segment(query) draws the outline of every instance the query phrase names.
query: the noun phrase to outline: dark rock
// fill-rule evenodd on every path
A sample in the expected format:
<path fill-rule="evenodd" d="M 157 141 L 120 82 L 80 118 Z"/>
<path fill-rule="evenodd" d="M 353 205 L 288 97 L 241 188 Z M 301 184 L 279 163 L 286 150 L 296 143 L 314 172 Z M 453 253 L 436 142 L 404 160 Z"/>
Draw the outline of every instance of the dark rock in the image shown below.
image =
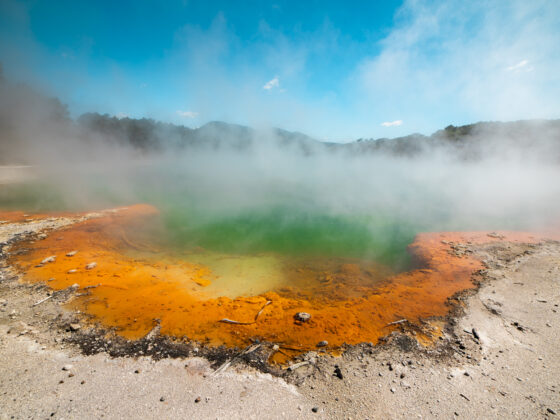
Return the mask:
<path fill-rule="evenodd" d="M 199 403 L 201 401 L 201 397 L 197 397 L 194 401 L 195 403 Z"/>
<path fill-rule="evenodd" d="M 311 316 L 309 313 L 303 312 L 299 312 L 294 315 L 295 320 L 301 322 L 306 322 L 310 320 Z"/>
<path fill-rule="evenodd" d="M 316 346 L 319 347 L 326 347 L 328 345 L 328 341 L 325 340 L 318 342 Z"/>
<path fill-rule="evenodd" d="M 339 366 L 337 365 L 335 365 L 334 373 L 333 376 L 335 376 L 340 379 L 343 379 L 343 375 Z"/>
<path fill-rule="evenodd" d="M 480 339 L 480 337 L 476 329 L 474 328 L 472 328 L 472 333 L 474 337 L 478 340 Z"/>
<path fill-rule="evenodd" d="M 525 329 L 520 323 L 516 321 L 517 322 L 513 322 L 512 325 L 514 326 L 520 331 L 524 332 L 525 330 Z"/>
<path fill-rule="evenodd" d="M 319 409 L 318 407 L 314 407 L 310 410 L 312 410 L 312 412 L 317 413 Z"/>
<path fill-rule="evenodd" d="M 556 412 L 556 411 L 551 408 L 547 408 L 547 412 L 551 414 L 554 414 L 555 416 Z"/>

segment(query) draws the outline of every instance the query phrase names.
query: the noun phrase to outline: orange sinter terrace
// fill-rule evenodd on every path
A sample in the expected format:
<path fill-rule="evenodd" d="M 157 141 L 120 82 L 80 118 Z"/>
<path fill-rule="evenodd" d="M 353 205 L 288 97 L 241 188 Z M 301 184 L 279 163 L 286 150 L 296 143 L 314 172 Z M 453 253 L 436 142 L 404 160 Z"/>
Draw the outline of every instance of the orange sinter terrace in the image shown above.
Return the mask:
<path fill-rule="evenodd" d="M 417 266 L 408 272 L 396 273 L 380 264 L 366 261 L 330 258 L 294 259 L 265 253 L 257 255 L 210 255 L 201 248 L 185 255 L 163 253 L 141 233 L 146 225 L 158 225 L 158 210 L 148 205 L 134 205 L 106 212 L 52 232 L 45 239 L 20 243 L 16 247 L 27 251 L 14 253 L 10 262 L 24 273 L 28 282 L 44 282 L 57 291 L 77 283 L 85 292 L 66 305 L 89 315 L 92 323 L 98 323 L 129 339 L 138 339 L 144 336 L 159 322 L 162 334 L 196 341 L 212 346 L 244 347 L 254 339 L 279 344 L 280 352 L 271 360 L 280 362 L 303 351 L 319 348 L 334 352 L 344 344 L 376 343 L 406 320 L 409 325 L 417 327 L 417 339 L 425 344 L 438 335 L 443 324 L 442 318 L 451 309 L 447 300 L 457 292 L 475 287 L 472 275 L 485 266 L 469 253 L 451 252 L 458 243 L 481 243 L 499 241 L 537 242 L 538 237 L 523 233 L 505 232 L 490 235 L 485 232 L 471 233 L 420 233 L 409 247 Z"/>

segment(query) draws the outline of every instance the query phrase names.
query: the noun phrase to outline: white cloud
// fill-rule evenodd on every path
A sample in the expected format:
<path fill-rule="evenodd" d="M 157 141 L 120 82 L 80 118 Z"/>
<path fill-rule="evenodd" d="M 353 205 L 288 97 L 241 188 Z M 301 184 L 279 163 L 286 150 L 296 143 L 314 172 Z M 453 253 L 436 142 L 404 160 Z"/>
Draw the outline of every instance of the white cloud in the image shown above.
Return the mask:
<path fill-rule="evenodd" d="M 529 62 L 529 61 L 525 59 L 514 65 L 507 67 L 506 66 L 506 71 L 511 72 L 517 73 L 521 71 L 528 72 L 530 72 L 534 70 L 534 66 L 528 66 Z"/>
<path fill-rule="evenodd" d="M 118 119 L 129 118 L 129 114 L 123 112 L 119 112 L 121 113 L 116 114 L 116 116 Z"/>
<path fill-rule="evenodd" d="M 508 71 L 515 71 L 520 69 L 526 66 L 529 62 L 528 60 L 523 60 L 518 63 L 514 65 L 510 66 L 505 69 Z"/>
<path fill-rule="evenodd" d="M 412 130 L 429 133 L 452 121 L 465 123 L 483 120 L 509 120 L 539 118 L 556 118 L 560 111 L 558 79 L 559 58 L 557 37 L 560 9 L 544 1 L 526 2 L 522 0 L 495 2 L 450 0 L 446 2 L 428 2 L 408 0 L 397 15 L 395 26 L 386 38 L 380 42 L 380 52 L 361 62 L 356 79 L 362 82 L 353 93 L 362 93 L 364 115 L 382 115 L 398 113 Z M 478 22 L 476 28 L 468 22 Z"/>
<path fill-rule="evenodd" d="M 187 111 L 177 110 L 176 113 L 180 116 L 184 118 L 195 118 L 200 114 L 197 112 L 191 111 Z"/>
<path fill-rule="evenodd" d="M 403 122 L 402 120 L 396 120 L 394 121 L 388 122 L 384 122 L 380 125 L 384 127 L 389 127 L 400 126 L 404 123 Z"/>
<path fill-rule="evenodd" d="M 263 87 L 263 89 L 268 90 L 270 90 L 274 88 L 278 88 L 280 86 L 278 77 L 274 77 L 274 78 L 267 82 Z"/>

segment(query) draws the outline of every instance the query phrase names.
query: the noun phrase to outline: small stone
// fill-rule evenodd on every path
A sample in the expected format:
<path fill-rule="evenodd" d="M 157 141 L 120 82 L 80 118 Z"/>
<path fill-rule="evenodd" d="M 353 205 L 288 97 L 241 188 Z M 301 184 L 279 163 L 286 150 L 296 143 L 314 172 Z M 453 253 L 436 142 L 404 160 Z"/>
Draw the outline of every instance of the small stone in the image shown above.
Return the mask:
<path fill-rule="evenodd" d="M 82 385 L 85 384 L 85 380 L 83 380 L 79 383 Z"/>
<path fill-rule="evenodd" d="M 391 388 L 390 390 L 393 394 L 394 393 L 396 392 L 395 388 Z"/>
<path fill-rule="evenodd" d="M 312 412 L 317 413 L 319 410 L 319 408 L 317 407 L 313 407 L 311 410 Z"/>
<path fill-rule="evenodd" d="M 309 321 L 311 317 L 312 316 L 308 313 L 304 312 L 299 312 L 295 314 L 294 317 L 297 320 L 295 321 L 305 322 Z"/>
<path fill-rule="evenodd" d="M 69 325 L 70 330 L 73 331 L 77 331 L 81 328 L 80 324 L 74 323 L 73 323 Z"/>
<path fill-rule="evenodd" d="M 480 335 L 479 335 L 477 330 L 474 328 L 472 328 L 472 333 L 475 339 L 476 338 L 478 340 L 480 339 Z"/>
<path fill-rule="evenodd" d="M 554 415 L 556 414 L 556 411 L 551 408 L 547 408 L 547 412 Z"/>
<path fill-rule="evenodd" d="M 73 373 L 69 373 L 68 376 L 69 377 L 74 377 L 74 374 Z"/>
<path fill-rule="evenodd" d="M 201 401 L 201 397 L 200 396 L 198 397 L 194 400 L 195 403 L 199 403 Z"/>
<path fill-rule="evenodd" d="M 162 397 L 160 397 L 160 401 L 163 402 L 165 401 L 165 399 L 162 395 Z"/>
<path fill-rule="evenodd" d="M 69 364 L 65 365 L 62 368 L 63 371 L 70 371 L 73 367 L 73 365 Z"/>
<path fill-rule="evenodd" d="M 133 372 L 136 374 L 139 374 L 140 372 L 141 371 L 137 369 Z"/>
<path fill-rule="evenodd" d="M 87 269 L 85 270 L 90 270 L 96 267 L 97 265 L 96 261 L 91 263 L 87 264 L 85 268 Z"/>
<path fill-rule="evenodd" d="M 335 368 L 333 376 L 335 376 L 340 379 L 343 379 L 343 375 L 339 366 L 337 365 L 335 365 Z"/>
<path fill-rule="evenodd" d="M 66 254 L 66 256 L 71 257 L 77 254 L 78 251 L 76 250 L 69 252 Z"/>
<path fill-rule="evenodd" d="M 317 343 L 316 347 L 326 347 L 328 345 L 328 341 L 324 340 Z"/>
<path fill-rule="evenodd" d="M 72 274 L 77 272 L 77 269 L 71 269 L 67 271 L 68 274 Z"/>
<path fill-rule="evenodd" d="M 42 260 L 40 264 L 45 264 L 54 262 L 56 260 L 56 256 L 50 256 Z"/>

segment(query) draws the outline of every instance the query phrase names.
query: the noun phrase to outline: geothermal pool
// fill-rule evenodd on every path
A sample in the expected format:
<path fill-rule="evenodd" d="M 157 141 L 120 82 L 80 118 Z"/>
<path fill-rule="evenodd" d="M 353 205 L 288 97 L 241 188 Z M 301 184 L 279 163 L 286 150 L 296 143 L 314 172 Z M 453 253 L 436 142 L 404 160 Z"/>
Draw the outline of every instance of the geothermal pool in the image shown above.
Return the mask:
<path fill-rule="evenodd" d="M 420 208 L 361 206 L 363 199 L 354 192 L 346 196 L 339 191 L 337 196 L 309 195 L 309 188 L 279 183 L 260 186 L 244 182 L 237 190 L 225 179 L 209 184 L 199 177 L 190 184 L 178 176 L 164 180 L 146 176 L 134 178 L 135 198 L 144 198 L 148 204 L 127 205 L 51 233 L 44 239 L 20 243 L 10 261 L 30 282 L 44 282 L 54 289 L 62 289 L 78 283 L 82 292 L 67 305 L 86 314 L 92 325 L 98 324 L 132 340 L 143 337 L 159 323 L 162 334 L 196 341 L 207 345 L 244 347 L 256 339 L 277 344 L 280 350 L 270 360 L 281 362 L 302 351 L 313 350 L 322 342 L 321 350 L 335 351 L 345 344 L 374 343 L 394 330 L 404 328 L 427 345 L 440 334 L 444 316 L 450 311 L 449 298 L 460 291 L 474 287 L 473 274 L 484 266 L 473 255 L 454 252 L 455 244 L 499 241 L 503 239 L 482 233 L 420 233 L 455 227 L 445 222 L 453 207 L 438 206 L 426 199 Z M 0 192 L 0 202 L 4 209 L 28 209 L 29 217 L 21 211 L 2 214 L 1 218 L 24 221 L 28 218 L 51 217 L 90 209 L 88 200 L 80 202 L 80 188 L 70 194 L 66 185 L 58 195 L 52 183 L 46 186 L 36 182 L 7 185 Z M 111 183 L 107 180 L 85 187 L 87 198 L 119 206 L 131 199 L 105 189 Z M 484 220 L 495 229 L 516 221 L 514 217 Z M 530 235 L 500 232 L 508 240 L 535 241 Z M 305 323 L 294 319 L 297 312 L 308 312 L 312 318 Z M 55 262 L 40 263 L 49 256 L 55 256 Z M 408 323 L 392 324 L 405 318 Z"/>
<path fill-rule="evenodd" d="M 320 249 L 306 248 L 307 253 L 279 252 L 284 245 L 265 247 L 259 253 L 254 249 L 234 253 L 226 248 L 191 243 L 179 245 L 160 235 L 165 226 L 160 212 L 150 205 L 135 205 L 110 212 L 51 233 L 47 238 L 18 245 L 19 250 L 10 262 L 24 272 L 28 281 L 41 281 L 58 290 L 77 283 L 88 292 L 69 302 L 69 307 L 88 314 L 92 323 L 112 328 L 119 334 L 130 339 L 142 338 L 159 322 L 162 334 L 198 341 L 207 345 L 245 346 L 256 339 L 278 344 L 281 350 L 270 360 L 280 362 L 300 352 L 315 349 L 321 341 L 329 342 L 325 350 L 336 350 L 345 343 L 375 342 L 403 325 L 390 323 L 403 319 L 409 320 L 408 329 L 425 345 L 438 335 L 443 324 L 441 317 L 449 312 L 448 298 L 459 291 L 474 287 L 472 274 L 483 267 L 481 262 L 471 257 L 450 252 L 455 242 L 485 242 L 501 240 L 484 234 L 435 233 L 418 235 L 409 248 L 416 265 L 399 266 L 402 260 L 394 257 L 383 262 L 366 258 L 351 247 L 336 257 L 334 248 Z M 298 311 L 312 314 L 309 321 L 301 322 L 293 318 Z M 512 240 L 533 241 L 529 236 L 506 234 Z M 42 262 L 48 256 L 56 256 L 55 262 Z M 89 269 L 85 266 L 94 262 L 96 267 Z"/>

